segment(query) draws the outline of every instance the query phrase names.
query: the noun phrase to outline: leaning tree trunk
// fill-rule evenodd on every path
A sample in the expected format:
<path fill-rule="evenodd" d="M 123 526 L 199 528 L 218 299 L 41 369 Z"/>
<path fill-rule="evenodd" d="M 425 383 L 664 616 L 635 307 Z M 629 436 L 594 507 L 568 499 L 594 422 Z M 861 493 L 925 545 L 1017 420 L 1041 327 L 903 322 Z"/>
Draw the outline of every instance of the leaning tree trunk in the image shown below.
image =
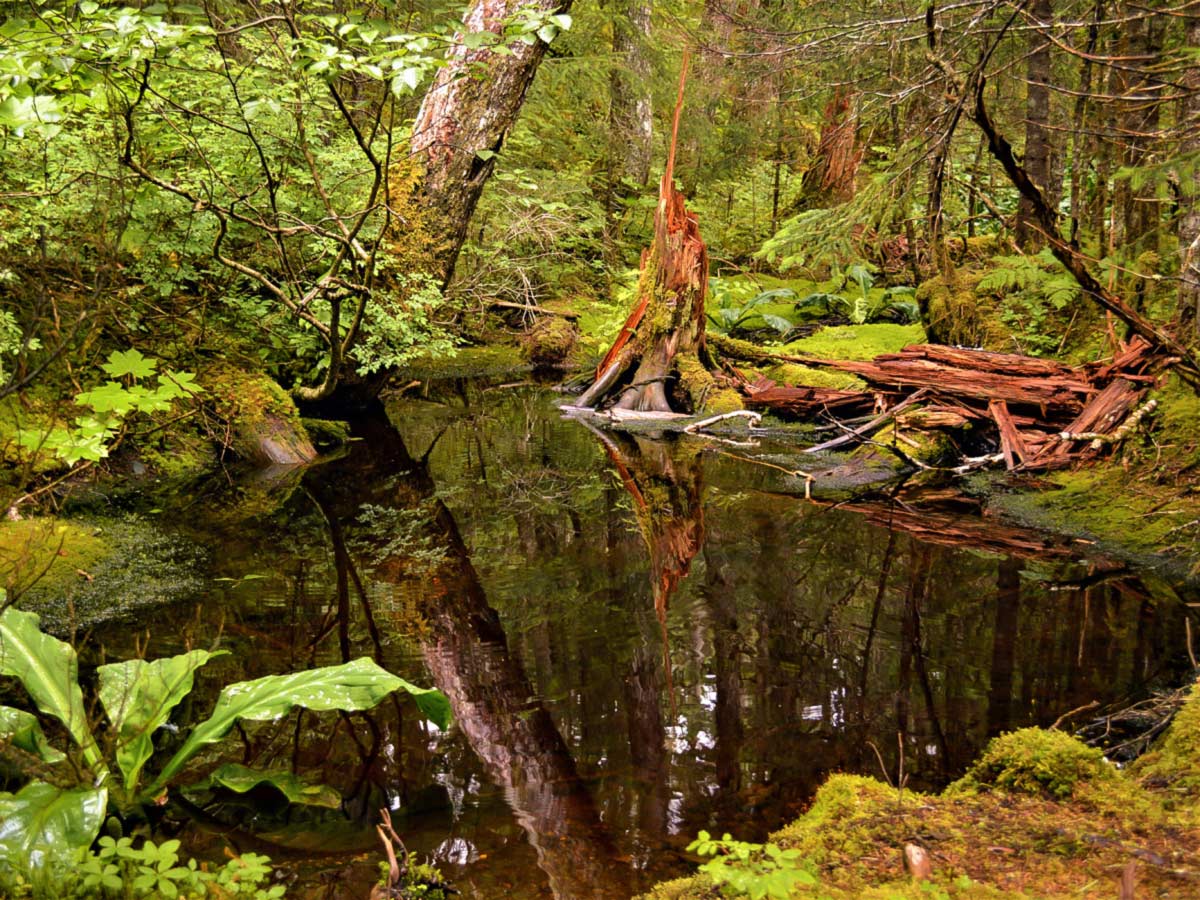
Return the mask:
<path fill-rule="evenodd" d="M 740 397 L 731 389 L 720 389 L 704 362 L 705 304 L 708 276 L 708 254 L 695 215 L 687 211 L 683 194 L 675 188 L 673 173 L 687 63 L 685 55 L 667 164 L 661 180 L 652 246 L 644 251 L 634 308 L 597 371 L 597 378 L 576 403 L 582 407 L 609 405 L 628 410 L 670 412 L 683 407 L 695 411 L 724 411 L 741 407 Z"/>
<path fill-rule="evenodd" d="M 430 274 L 449 282 L 471 217 L 487 179 L 494 169 L 494 159 L 515 119 L 547 46 L 541 39 L 532 44 L 512 43 L 504 53 L 490 47 L 471 47 L 458 40 L 423 101 L 413 126 L 411 151 L 420 171 L 392 173 L 392 200 L 413 196 L 412 210 L 427 243 L 423 268 Z M 462 34 L 501 33 L 505 24 L 520 10 L 564 14 L 573 0 L 473 0 L 463 19 Z M 400 229 L 412 240 L 412 222 L 400 221 Z"/>

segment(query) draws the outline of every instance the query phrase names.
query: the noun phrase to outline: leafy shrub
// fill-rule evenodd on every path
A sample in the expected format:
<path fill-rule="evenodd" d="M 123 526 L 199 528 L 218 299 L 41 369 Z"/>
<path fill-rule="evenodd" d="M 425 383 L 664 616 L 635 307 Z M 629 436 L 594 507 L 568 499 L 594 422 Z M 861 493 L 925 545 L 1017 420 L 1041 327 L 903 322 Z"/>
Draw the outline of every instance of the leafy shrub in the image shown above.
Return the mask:
<path fill-rule="evenodd" d="M 688 846 L 687 851 L 714 858 L 699 869 L 734 896 L 747 896 L 755 900 L 770 896 L 778 900 L 786 900 L 797 887 L 815 887 L 819 884 L 816 876 L 803 867 L 798 850 L 783 850 L 774 844 L 758 844 L 734 841 L 728 833 L 718 840 L 705 831 L 700 831 L 697 839 Z"/>
<path fill-rule="evenodd" d="M 55 872 L 43 872 L 32 880 L 23 873 L 38 869 L 26 863 L 13 868 L 0 867 L 0 890 L 12 900 L 62 900 L 67 897 L 82 900 L 156 900 L 160 898 L 251 898 L 255 900 L 276 900 L 286 894 L 285 885 L 264 886 L 271 878 L 272 868 L 268 857 L 252 853 L 240 855 L 211 871 L 192 857 L 183 862 L 179 856 L 180 840 L 169 840 L 159 844 L 146 840 L 135 848 L 133 839 L 103 836 L 98 840 L 97 849 L 81 851 L 73 866 L 64 866 Z"/>
<path fill-rule="evenodd" d="M 110 761 L 88 721 L 74 647 L 41 631 L 37 615 L 9 607 L 0 614 L 0 675 L 18 678 L 42 714 L 61 722 L 82 756 L 82 769 L 48 742 L 35 716 L 25 711 L 0 705 L 0 739 L 57 769 L 64 784 L 73 777 L 79 788 L 67 789 L 40 780 L 31 781 L 15 794 L 0 793 L 0 859 L 26 859 L 33 870 L 55 870 L 96 839 L 111 802 L 119 810 L 129 813 L 160 802 L 191 759 L 226 736 L 241 721 L 271 721 L 299 707 L 315 710 L 368 710 L 397 689 L 409 693 L 425 715 L 443 729 L 450 723 L 448 700 L 435 689 L 420 689 L 383 669 L 366 657 L 342 664 L 230 684 L 221 693 L 210 717 L 194 726 L 172 756 L 143 784 L 144 770 L 154 754 L 153 734 L 166 723 L 173 710 L 192 691 L 195 672 L 221 653 L 198 650 L 152 661 L 133 659 L 97 667 L 97 696 L 110 722 Z M 329 806 L 329 791 L 302 784 L 289 772 L 253 772 L 241 766 L 222 766 L 210 777 L 225 788 L 242 793 L 266 781 L 292 801 Z"/>

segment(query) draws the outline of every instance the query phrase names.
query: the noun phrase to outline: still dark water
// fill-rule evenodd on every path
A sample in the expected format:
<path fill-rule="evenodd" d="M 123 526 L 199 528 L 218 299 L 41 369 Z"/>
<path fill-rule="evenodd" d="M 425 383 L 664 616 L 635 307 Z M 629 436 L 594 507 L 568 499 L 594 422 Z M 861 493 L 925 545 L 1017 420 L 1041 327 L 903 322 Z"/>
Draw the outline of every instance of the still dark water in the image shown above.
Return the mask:
<path fill-rule="evenodd" d="M 772 470 L 740 459 L 747 451 L 692 439 L 662 442 L 595 433 L 561 416 L 547 390 L 449 381 L 390 402 L 387 419 L 362 424 L 347 454 L 298 474 L 233 479 L 158 520 L 206 549 L 205 588 L 193 597 L 92 633 L 110 659 L 133 654 L 135 641 L 149 635 L 148 657 L 219 642 L 233 653 L 201 669 L 194 716 L 201 716 L 226 682 L 368 655 L 410 680 L 439 687 L 452 701 L 456 725 L 440 734 L 402 701 L 350 716 L 298 714 L 235 739 L 228 755 L 252 765 L 290 768 L 339 788 L 345 809 L 317 814 L 217 805 L 185 834 L 199 852 L 220 853 L 224 842 L 263 852 L 303 873 L 297 897 L 364 897 L 381 857 L 372 826 L 376 809 L 389 807 L 410 850 L 431 856 L 467 898 L 624 898 L 690 867 L 680 851 L 702 827 L 756 840 L 801 812 L 829 771 L 897 775 L 901 766 L 911 788 L 936 788 L 957 776 L 990 736 L 1009 728 L 1050 721 L 1092 700 L 1113 704 L 1183 678 L 1182 602 L 1171 584 L 1061 543 L 972 518 L 948 500 L 923 513 L 911 502 L 868 497 L 839 504 L 773 492 Z"/>

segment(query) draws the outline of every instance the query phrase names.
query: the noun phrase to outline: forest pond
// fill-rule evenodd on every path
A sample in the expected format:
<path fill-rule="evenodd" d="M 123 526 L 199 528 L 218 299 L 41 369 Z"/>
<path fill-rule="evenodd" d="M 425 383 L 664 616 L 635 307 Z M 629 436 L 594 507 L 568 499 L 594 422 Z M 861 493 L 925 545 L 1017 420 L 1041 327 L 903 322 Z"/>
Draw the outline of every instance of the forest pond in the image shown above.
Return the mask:
<path fill-rule="evenodd" d="M 196 550 L 185 563 L 198 573 L 164 605 L 144 606 L 93 626 L 83 649 L 84 664 L 145 653 L 149 658 L 219 642 L 231 652 L 199 673 L 194 716 L 202 715 L 225 682 L 368 655 L 415 683 L 440 687 L 452 703 L 456 723 L 442 734 L 402 700 L 352 715 L 302 713 L 249 729 L 230 751 L 243 763 L 292 768 L 343 793 L 343 809 L 288 814 L 264 800 L 250 808 L 219 803 L 197 811 L 186 835 L 196 853 L 219 855 L 224 839 L 300 871 L 297 896 L 364 897 L 381 858 L 371 818 L 386 805 L 410 850 L 432 857 L 465 897 L 625 898 L 691 866 L 682 851 L 701 828 L 754 840 L 801 813 L 824 777 L 835 769 L 905 780 L 912 789 L 936 788 L 957 777 L 990 735 L 1026 724 L 1046 724 L 1092 700 L 1114 705 L 1181 682 L 1188 665 L 1183 628 L 1184 588 L 1099 555 L 1086 544 L 1023 534 L 965 514 L 913 531 L 910 507 L 882 496 L 839 503 L 780 490 L 735 447 L 696 439 L 655 440 L 595 432 L 557 410 L 561 398 L 543 387 L 448 379 L 388 400 L 386 416 L 362 422 L 344 453 L 300 472 L 225 473 L 185 506 L 144 508 L 126 498 L 119 511 Z"/>

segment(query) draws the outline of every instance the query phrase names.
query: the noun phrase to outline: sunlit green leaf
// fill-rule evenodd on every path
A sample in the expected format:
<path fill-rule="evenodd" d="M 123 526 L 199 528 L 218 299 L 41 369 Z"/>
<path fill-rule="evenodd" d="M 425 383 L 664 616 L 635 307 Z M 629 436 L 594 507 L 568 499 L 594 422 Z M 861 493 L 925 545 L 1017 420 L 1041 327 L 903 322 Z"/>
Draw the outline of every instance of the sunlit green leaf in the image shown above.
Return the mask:
<path fill-rule="evenodd" d="M 60 870 L 67 865 L 77 850 L 90 846 L 95 839 L 104 820 L 107 806 L 107 789 L 63 790 L 50 784 L 35 781 L 25 786 L 16 794 L 0 794 L 0 856 L 8 860 L 27 862 L 30 869 L 36 870 L 48 865 Z"/>
<path fill-rule="evenodd" d="M 195 671 L 216 656 L 224 655 L 225 651 L 212 652 L 195 650 L 184 654 L 149 662 L 137 659 L 102 666 L 97 669 L 100 700 L 117 735 L 116 760 L 123 774 L 126 789 L 133 790 L 144 765 L 153 752 L 152 734 L 165 723 L 174 707 L 192 690 Z"/>
<path fill-rule="evenodd" d="M 0 674 L 18 678 L 43 713 L 57 718 L 64 724 L 74 741 L 84 750 L 85 760 L 100 773 L 107 772 L 89 728 L 81 690 L 77 682 L 78 666 L 75 652 L 72 646 L 40 631 L 38 615 L 9 607 L 0 614 Z"/>
<path fill-rule="evenodd" d="M 178 773 L 192 756 L 204 747 L 220 740 L 240 721 L 274 721 L 298 706 L 316 711 L 339 710 L 352 711 L 372 708 L 394 690 L 403 690 L 411 695 L 423 713 L 440 728 L 447 728 L 451 717 L 449 703 L 443 694 L 435 689 L 421 689 L 379 667 L 373 660 L 363 657 L 345 664 L 280 675 L 274 675 L 230 685 L 223 690 L 210 718 L 195 727 L 184 744 L 169 761 L 147 793 L 153 796 Z"/>
<path fill-rule="evenodd" d="M 60 762 L 66 758 L 64 754 L 50 745 L 37 719 L 33 714 L 7 706 L 0 706 L 0 743 L 6 743 L 32 754 L 49 763 Z"/>

